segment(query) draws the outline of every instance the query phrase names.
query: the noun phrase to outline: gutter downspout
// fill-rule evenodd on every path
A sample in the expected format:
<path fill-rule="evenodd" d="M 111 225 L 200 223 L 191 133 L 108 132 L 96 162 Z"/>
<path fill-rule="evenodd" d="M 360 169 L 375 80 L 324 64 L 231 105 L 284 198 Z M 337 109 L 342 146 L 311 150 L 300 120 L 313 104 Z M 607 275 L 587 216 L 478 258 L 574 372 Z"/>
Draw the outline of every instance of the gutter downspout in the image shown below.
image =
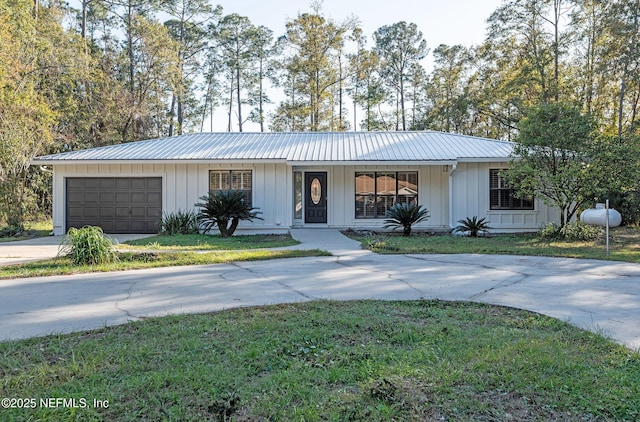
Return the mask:
<path fill-rule="evenodd" d="M 452 230 L 454 227 L 453 223 L 454 221 L 454 186 L 453 175 L 457 168 L 457 162 L 452 164 L 449 173 L 449 225 Z"/>

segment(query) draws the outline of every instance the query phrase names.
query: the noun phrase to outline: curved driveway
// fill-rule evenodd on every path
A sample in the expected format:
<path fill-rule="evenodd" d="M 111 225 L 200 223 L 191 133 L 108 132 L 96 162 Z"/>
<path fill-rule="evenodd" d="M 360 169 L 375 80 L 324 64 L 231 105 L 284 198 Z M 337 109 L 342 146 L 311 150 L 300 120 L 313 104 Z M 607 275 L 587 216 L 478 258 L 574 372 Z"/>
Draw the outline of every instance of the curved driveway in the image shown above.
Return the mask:
<path fill-rule="evenodd" d="M 70 332 L 120 324 L 147 317 L 174 314 L 216 311 L 233 307 L 327 299 L 341 300 L 364 299 L 433 299 L 474 301 L 526 309 L 562 319 L 580 327 L 603 334 L 633 349 L 640 349 L 640 265 L 617 262 L 536 257 L 481 255 L 378 255 L 359 250 L 357 244 L 333 230 L 292 230 L 293 236 L 303 241 L 302 247 L 320 247 L 334 252 L 333 257 L 318 257 L 133 271 L 11 280 L 0 280 L 0 339 L 15 339 L 61 332 Z"/>

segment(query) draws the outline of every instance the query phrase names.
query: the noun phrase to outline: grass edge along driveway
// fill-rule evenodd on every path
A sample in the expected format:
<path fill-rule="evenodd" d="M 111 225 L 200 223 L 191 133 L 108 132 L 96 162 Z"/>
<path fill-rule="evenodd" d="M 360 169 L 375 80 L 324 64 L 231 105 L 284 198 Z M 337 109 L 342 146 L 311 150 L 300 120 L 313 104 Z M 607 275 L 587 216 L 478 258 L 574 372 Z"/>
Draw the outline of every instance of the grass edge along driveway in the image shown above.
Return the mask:
<path fill-rule="evenodd" d="M 550 420 L 638 420 L 640 416 L 640 355 L 601 337 L 552 318 L 525 311 L 476 303 L 417 300 L 413 301 L 323 301 L 234 309 L 215 313 L 161 317 L 93 331 L 0 343 L 0 396 L 10 398 L 83 397 L 90 405 L 85 408 L 3 408 L 9 420 L 35 419 L 46 421 L 98 420 L 128 421 L 143 416 L 148 420 L 514 420 L 525 421 Z M 93 407 L 93 399 L 108 403 L 108 407 Z"/>
<path fill-rule="evenodd" d="M 212 235 L 179 235 L 171 236 L 161 235 L 129 241 L 115 246 L 118 250 L 118 262 L 96 265 L 74 265 L 68 258 L 63 257 L 0 267 L 0 279 L 6 279 L 99 272 L 119 271 L 189 265 L 204 265 L 221 263 L 315 256 L 331 256 L 328 252 L 316 249 L 310 250 L 273 250 L 269 248 L 278 248 L 300 244 L 289 235 L 247 235 L 228 238 Z"/>

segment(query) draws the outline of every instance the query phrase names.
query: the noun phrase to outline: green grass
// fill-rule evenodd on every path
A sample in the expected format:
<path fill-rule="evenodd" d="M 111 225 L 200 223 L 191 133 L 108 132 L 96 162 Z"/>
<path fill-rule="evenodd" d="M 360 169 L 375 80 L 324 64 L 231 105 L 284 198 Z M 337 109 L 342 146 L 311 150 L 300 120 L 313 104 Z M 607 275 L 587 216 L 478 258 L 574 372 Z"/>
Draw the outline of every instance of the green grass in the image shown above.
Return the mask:
<path fill-rule="evenodd" d="M 29 222 L 25 223 L 25 228 L 27 232 L 21 236 L 12 237 L 0 238 L 0 243 L 22 240 L 25 240 L 38 237 L 42 237 L 49 236 L 53 229 L 53 225 L 51 220 L 46 221 L 41 221 Z"/>
<path fill-rule="evenodd" d="M 0 267 L 0 279 L 61 275 L 96 272 L 116 271 L 186 265 L 199 265 L 223 263 L 238 261 L 249 261 L 312 256 L 328 256 L 328 252 L 317 250 L 282 250 L 278 251 L 266 250 L 252 251 L 197 252 L 173 252 L 145 253 L 127 252 L 119 253 L 119 262 L 96 265 L 76 265 L 68 258 L 64 257 L 16 265 Z"/>
<path fill-rule="evenodd" d="M 384 302 L 374 301 L 338 302 L 318 301 L 300 304 L 238 309 L 210 314 L 156 318 L 95 331 L 0 343 L 0 397 L 36 399 L 36 409 L 4 409 L 3 420 L 78 421 L 148 421 L 257 420 L 300 421 L 339 420 L 367 421 L 384 420 L 411 421 L 439 420 L 456 421 L 638 420 L 640 416 L 640 354 L 557 320 L 524 311 L 478 304 L 431 301 Z M 39 399 L 48 397 L 87 399 L 87 409 L 42 408 Z M 93 408 L 94 399 L 108 404 L 108 408 Z"/>
<path fill-rule="evenodd" d="M 386 234 L 382 233 L 371 236 L 361 236 L 349 235 L 361 242 L 363 246 L 379 253 L 398 254 L 421 254 L 425 253 L 440 254 L 453 254 L 457 253 L 523 255 L 564 257 L 614 260 L 640 263 L 640 228 L 621 227 L 611 230 L 610 249 L 610 255 L 606 255 L 605 240 L 579 242 L 575 241 L 547 240 L 541 239 L 535 234 L 522 234 L 500 235 L 476 238 L 448 235 L 431 235 L 417 234 L 407 237 L 396 234 Z"/>
<path fill-rule="evenodd" d="M 154 249 L 161 250 L 165 249 L 174 250 L 229 250 L 250 249 L 271 248 L 295 245 L 299 243 L 288 234 L 278 235 L 240 235 L 227 238 L 223 238 L 218 235 L 206 235 L 192 234 L 190 235 L 159 235 L 147 238 L 134 240 L 125 242 L 121 247 L 132 249 Z"/>

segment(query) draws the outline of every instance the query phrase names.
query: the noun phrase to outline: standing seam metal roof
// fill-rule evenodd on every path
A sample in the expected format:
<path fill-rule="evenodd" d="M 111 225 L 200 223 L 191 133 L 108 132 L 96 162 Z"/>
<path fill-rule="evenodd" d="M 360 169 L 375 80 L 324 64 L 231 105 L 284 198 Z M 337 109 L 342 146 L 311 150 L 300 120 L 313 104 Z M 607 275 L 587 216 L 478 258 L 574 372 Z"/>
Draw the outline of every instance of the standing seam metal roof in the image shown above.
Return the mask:
<path fill-rule="evenodd" d="M 302 132 L 276 133 L 196 133 L 82 150 L 38 157 L 35 162 L 101 161 L 208 160 L 281 160 L 294 162 L 389 161 L 454 161 L 460 159 L 508 159 L 513 151 L 511 142 L 441 132 L 425 131 L 421 132 Z"/>

